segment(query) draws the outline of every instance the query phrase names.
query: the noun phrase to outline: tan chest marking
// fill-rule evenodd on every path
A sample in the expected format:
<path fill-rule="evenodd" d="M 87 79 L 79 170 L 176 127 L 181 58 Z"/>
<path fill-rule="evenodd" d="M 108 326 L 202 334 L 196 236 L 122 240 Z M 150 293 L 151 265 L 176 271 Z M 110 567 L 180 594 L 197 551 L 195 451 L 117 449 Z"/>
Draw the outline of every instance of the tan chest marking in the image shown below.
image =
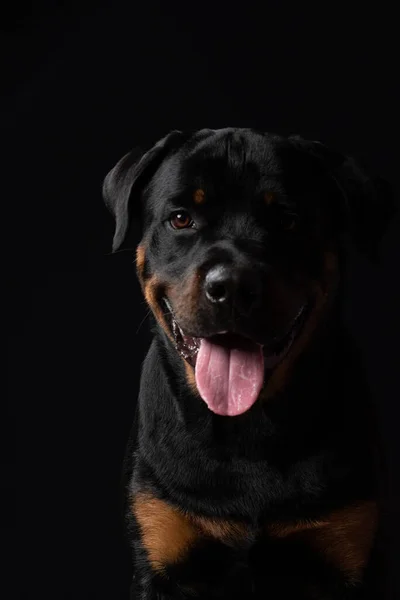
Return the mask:
<path fill-rule="evenodd" d="M 169 565 L 175 564 L 184 561 L 189 552 L 200 540 L 210 538 L 229 544 L 246 538 L 248 534 L 247 527 L 243 524 L 225 520 L 211 519 L 182 512 L 174 506 L 147 493 L 138 493 L 132 501 L 132 511 L 140 528 L 141 540 L 152 566 L 156 571 L 161 572 Z"/>
<path fill-rule="evenodd" d="M 352 506 L 335 511 L 325 519 L 319 521 L 299 522 L 292 524 L 283 524 L 275 523 L 267 527 L 268 534 L 272 537 L 283 539 L 287 537 L 298 535 L 309 545 L 325 557 L 328 562 L 342 571 L 353 581 L 362 580 L 362 573 L 368 559 L 377 527 L 378 517 L 376 502 L 371 501 Z"/>

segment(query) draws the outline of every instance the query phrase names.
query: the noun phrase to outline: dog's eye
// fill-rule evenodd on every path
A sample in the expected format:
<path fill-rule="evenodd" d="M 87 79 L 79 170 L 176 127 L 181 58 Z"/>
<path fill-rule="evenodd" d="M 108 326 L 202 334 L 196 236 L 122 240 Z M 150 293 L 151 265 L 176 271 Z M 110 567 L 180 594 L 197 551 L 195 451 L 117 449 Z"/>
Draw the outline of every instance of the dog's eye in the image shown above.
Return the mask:
<path fill-rule="evenodd" d="M 170 217 L 170 222 L 171 226 L 175 229 L 183 229 L 193 227 L 194 223 L 192 217 L 185 211 L 181 210 L 173 213 Z"/>
<path fill-rule="evenodd" d="M 280 226 L 283 230 L 288 231 L 294 231 L 297 227 L 297 215 L 296 215 L 292 213 L 284 213 L 280 218 Z"/>

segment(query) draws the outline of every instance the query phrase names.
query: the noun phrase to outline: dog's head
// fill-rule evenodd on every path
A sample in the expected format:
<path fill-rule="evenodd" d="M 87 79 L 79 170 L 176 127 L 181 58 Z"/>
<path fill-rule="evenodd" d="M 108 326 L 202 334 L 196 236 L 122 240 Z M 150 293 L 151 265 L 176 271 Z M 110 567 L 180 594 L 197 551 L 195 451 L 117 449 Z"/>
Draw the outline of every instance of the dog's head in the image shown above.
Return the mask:
<path fill-rule="evenodd" d="M 236 415 L 248 410 L 264 388 L 266 396 L 284 382 L 290 366 L 307 344 L 328 312 L 339 281 L 339 251 L 343 234 L 349 233 L 362 251 L 375 253 L 393 210 L 392 200 L 384 183 L 373 179 L 353 160 L 316 142 L 309 142 L 297 137 L 289 138 L 242 129 L 227 128 L 219 130 L 203 130 L 190 135 L 174 130 L 140 158 L 134 153 L 127 154 L 107 176 L 104 185 L 104 197 L 116 220 L 113 250 L 122 249 L 128 243 L 132 218 L 140 218 L 144 234 L 137 250 L 137 270 L 145 297 L 163 332 L 183 359 L 190 385 L 207 403 L 210 409 L 219 414 Z"/>

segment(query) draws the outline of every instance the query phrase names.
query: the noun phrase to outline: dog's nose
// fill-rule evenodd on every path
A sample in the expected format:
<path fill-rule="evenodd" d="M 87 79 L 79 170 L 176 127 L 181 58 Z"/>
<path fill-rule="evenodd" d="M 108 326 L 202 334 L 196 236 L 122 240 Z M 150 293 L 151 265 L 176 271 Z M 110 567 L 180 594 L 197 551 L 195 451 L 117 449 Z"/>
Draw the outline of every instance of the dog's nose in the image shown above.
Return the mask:
<path fill-rule="evenodd" d="M 259 280 L 254 272 L 250 271 L 241 271 L 234 267 L 222 265 L 218 265 L 211 268 L 206 275 L 204 283 L 204 289 L 206 297 L 211 303 L 222 305 L 229 305 L 235 308 L 241 313 L 248 314 L 257 302 L 260 295 L 260 285 Z"/>
<path fill-rule="evenodd" d="M 235 282 L 231 270 L 224 266 L 219 265 L 210 269 L 207 274 L 205 280 L 205 293 L 208 300 L 214 303 L 223 303 L 229 300 L 234 292 Z"/>

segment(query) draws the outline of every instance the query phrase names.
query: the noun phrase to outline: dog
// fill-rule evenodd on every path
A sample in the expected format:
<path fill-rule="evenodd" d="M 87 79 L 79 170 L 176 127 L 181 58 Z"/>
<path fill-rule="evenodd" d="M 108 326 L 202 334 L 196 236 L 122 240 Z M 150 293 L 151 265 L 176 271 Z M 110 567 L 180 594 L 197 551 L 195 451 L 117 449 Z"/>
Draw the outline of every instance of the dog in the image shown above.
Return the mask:
<path fill-rule="evenodd" d="M 133 248 L 135 223 L 141 223 L 141 240 L 136 249 L 137 276 L 153 318 L 153 339 L 142 368 L 139 398 L 126 461 L 126 521 L 135 566 L 131 597 L 139 600 L 212 599 L 259 599 L 334 600 L 372 598 L 380 562 L 376 544 L 379 521 L 378 469 L 379 457 L 373 412 L 359 357 L 343 323 L 341 307 L 348 241 L 374 259 L 395 208 L 388 184 L 369 174 L 356 160 L 318 142 L 239 128 L 187 132 L 172 131 L 145 153 L 130 152 L 105 176 L 103 198 L 115 218 L 114 252 Z"/>

